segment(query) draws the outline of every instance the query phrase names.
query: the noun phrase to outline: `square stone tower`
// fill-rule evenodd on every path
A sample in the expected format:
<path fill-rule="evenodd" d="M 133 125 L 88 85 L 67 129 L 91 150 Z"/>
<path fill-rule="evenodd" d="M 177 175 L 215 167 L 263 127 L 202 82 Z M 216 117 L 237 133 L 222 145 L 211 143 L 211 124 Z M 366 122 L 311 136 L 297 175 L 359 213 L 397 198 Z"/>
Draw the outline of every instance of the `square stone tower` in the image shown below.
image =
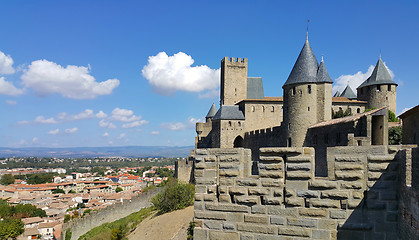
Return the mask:
<path fill-rule="evenodd" d="M 220 105 L 234 105 L 238 102 L 242 100 L 247 98 L 247 80 L 248 62 L 248 58 L 231 58 L 225 57 L 221 62 L 221 82 L 220 101 Z"/>

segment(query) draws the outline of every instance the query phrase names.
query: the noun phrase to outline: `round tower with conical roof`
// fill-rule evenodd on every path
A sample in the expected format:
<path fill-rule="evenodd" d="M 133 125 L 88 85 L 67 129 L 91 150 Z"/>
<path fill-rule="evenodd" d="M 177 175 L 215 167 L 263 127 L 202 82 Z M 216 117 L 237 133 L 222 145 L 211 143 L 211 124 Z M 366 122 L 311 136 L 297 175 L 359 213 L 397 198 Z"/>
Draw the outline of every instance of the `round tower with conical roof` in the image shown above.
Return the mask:
<path fill-rule="evenodd" d="M 387 68 L 380 57 L 370 77 L 361 84 L 357 89 L 357 100 L 367 101 L 367 108 L 379 108 L 384 106 L 388 106 L 390 110 L 394 113 L 396 113 L 397 84 L 393 80 Z"/>
<path fill-rule="evenodd" d="M 285 136 L 286 146 L 291 147 L 300 147 L 306 145 L 306 136 L 309 126 L 322 121 L 326 121 L 331 119 L 332 94 L 332 81 L 328 73 L 323 59 L 319 65 L 307 39 L 287 80 L 283 86 L 284 108 L 284 119 L 283 124 Z"/>

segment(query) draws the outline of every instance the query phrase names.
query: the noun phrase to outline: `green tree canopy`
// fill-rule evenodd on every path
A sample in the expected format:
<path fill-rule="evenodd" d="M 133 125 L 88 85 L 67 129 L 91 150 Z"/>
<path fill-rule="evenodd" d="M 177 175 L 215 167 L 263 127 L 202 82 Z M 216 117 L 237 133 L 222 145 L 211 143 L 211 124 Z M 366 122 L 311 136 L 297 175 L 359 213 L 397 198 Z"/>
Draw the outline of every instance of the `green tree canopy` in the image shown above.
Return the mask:
<path fill-rule="evenodd" d="M 0 180 L 0 183 L 3 185 L 9 185 L 14 183 L 15 179 L 13 175 L 11 174 L 6 174 L 2 176 Z"/>

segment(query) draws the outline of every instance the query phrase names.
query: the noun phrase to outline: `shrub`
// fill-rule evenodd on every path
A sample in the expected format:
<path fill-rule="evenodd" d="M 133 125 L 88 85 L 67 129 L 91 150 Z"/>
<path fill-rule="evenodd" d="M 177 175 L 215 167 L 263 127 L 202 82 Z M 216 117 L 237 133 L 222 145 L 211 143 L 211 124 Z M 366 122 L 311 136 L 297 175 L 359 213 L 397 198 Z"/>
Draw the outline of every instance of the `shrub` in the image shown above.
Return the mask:
<path fill-rule="evenodd" d="M 395 113 L 394 113 L 390 110 L 388 110 L 388 121 L 391 122 L 399 122 L 399 120 L 396 116 Z"/>
<path fill-rule="evenodd" d="M 124 190 L 120 187 L 117 187 L 115 190 L 116 193 L 123 191 Z"/>
<path fill-rule="evenodd" d="M 195 226 L 195 222 L 191 221 L 189 224 L 189 226 L 187 230 L 187 240 L 193 240 L 193 233 Z"/>
<path fill-rule="evenodd" d="M 163 190 L 152 198 L 151 201 L 156 208 L 162 213 L 164 213 L 184 208 L 193 204 L 194 196 L 194 185 L 185 183 L 182 183 L 175 179 L 173 179 L 168 182 Z"/>
<path fill-rule="evenodd" d="M 15 179 L 13 175 L 11 174 L 6 174 L 2 176 L 0 180 L 0 184 L 5 185 L 9 185 L 14 183 Z"/>
<path fill-rule="evenodd" d="M 392 145 L 396 145 L 401 144 L 402 140 L 402 127 L 400 126 L 396 127 L 393 127 L 388 129 L 388 136 L 389 144 Z"/>

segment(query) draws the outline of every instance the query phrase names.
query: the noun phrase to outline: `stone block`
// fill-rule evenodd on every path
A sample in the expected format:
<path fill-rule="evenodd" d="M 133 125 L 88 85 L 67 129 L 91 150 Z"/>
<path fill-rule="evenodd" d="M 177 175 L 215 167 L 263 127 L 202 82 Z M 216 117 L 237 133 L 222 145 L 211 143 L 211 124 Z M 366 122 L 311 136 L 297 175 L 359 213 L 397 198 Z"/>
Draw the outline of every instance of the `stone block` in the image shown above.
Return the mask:
<path fill-rule="evenodd" d="M 267 206 L 268 210 L 268 214 L 271 215 L 287 216 L 292 217 L 298 217 L 298 209 L 296 208 L 283 208 L 279 206 Z"/>
<path fill-rule="evenodd" d="M 287 222 L 288 226 L 294 226 L 308 228 L 316 228 L 317 224 L 317 220 L 313 219 L 294 218 L 287 218 Z"/>
<path fill-rule="evenodd" d="M 239 188 L 230 188 L 229 190 L 230 194 L 239 195 L 245 195 L 247 191 L 247 188 L 241 187 Z"/>
<path fill-rule="evenodd" d="M 256 196 L 252 196 L 236 195 L 238 196 L 234 196 L 235 202 L 243 204 L 258 204 L 260 200 L 260 198 Z"/>
<path fill-rule="evenodd" d="M 283 194 L 283 189 L 274 189 L 274 192 L 273 193 L 275 197 L 281 197 Z"/>
<path fill-rule="evenodd" d="M 265 188 L 249 188 L 248 190 L 248 194 L 251 195 L 269 195 L 269 190 Z"/>
<path fill-rule="evenodd" d="M 368 170 L 371 171 L 377 171 L 382 172 L 386 170 L 388 168 L 389 164 L 390 163 L 368 163 Z"/>
<path fill-rule="evenodd" d="M 267 234 L 277 234 L 277 227 L 268 225 L 252 224 L 237 224 L 237 229 L 238 231 L 249 232 Z"/>
<path fill-rule="evenodd" d="M 203 185 L 195 185 L 195 193 L 207 193 L 207 186 Z"/>
<path fill-rule="evenodd" d="M 337 239 L 342 240 L 355 240 L 353 239 L 360 240 L 364 240 L 365 238 L 365 233 L 364 231 L 360 231 L 344 230 L 339 230 L 337 233 Z"/>
<path fill-rule="evenodd" d="M 219 186 L 230 186 L 234 185 L 235 179 L 236 178 L 220 177 L 219 180 Z"/>
<path fill-rule="evenodd" d="M 312 239 L 331 240 L 331 236 L 330 231 L 326 230 L 312 230 Z"/>
<path fill-rule="evenodd" d="M 229 194 L 220 194 L 219 197 L 219 202 L 226 203 L 231 203 L 231 198 Z"/>
<path fill-rule="evenodd" d="M 278 230 L 278 234 L 281 235 L 289 236 L 300 237 L 311 237 L 311 230 L 303 228 L 290 228 L 286 227 L 288 228 L 279 228 Z"/>
<path fill-rule="evenodd" d="M 360 206 L 361 202 L 361 199 L 357 199 L 355 200 L 348 200 L 347 203 L 347 208 L 350 209 L 354 209 Z"/>
<path fill-rule="evenodd" d="M 376 200 L 370 201 L 372 200 L 367 200 L 367 204 L 366 204 L 368 208 L 368 209 L 377 210 L 382 210 L 386 208 L 386 206 L 384 202 L 374 201 Z"/>
<path fill-rule="evenodd" d="M 208 230 L 197 227 L 195 227 L 193 232 L 194 234 L 194 239 L 206 240 L 208 235 Z"/>
<path fill-rule="evenodd" d="M 218 156 L 219 161 L 222 162 L 237 162 L 241 159 L 237 158 L 240 156 L 232 155 L 226 155 L 224 156 Z"/>
<path fill-rule="evenodd" d="M 215 211 L 234 212 L 248 212 L 250 211 L 250 207 L 244 205 L 230 204 L 224 204 L 208 203 L 204 205 L 207 210 Z"/>
<path fill-rule="evenodd" d="M 235 230 L 235 225 L 231 223 L 227 222 L 223 222 L 223 229 L 228 230 Z"/>
<path fill-rule="evenodd" d="M 284 183 L 280 180 L 278 179 L 262 179 L 261 182 L 262 186 L 265 187 L 281 187 L 283 184 Z"/>
<path fill-rule="evenodd" d="M 260 163 L 259 165 L 259 169 L 270 170 L 281 170 L 282 168 L 282 164 L 274 163 L 267 164 L 265 163 Z"/>
<path fill-rule="evenodd" d="M 280 156 L 269 156 L 261 155 L 259 159 L 262 162 L 283 162 L 283 158 Z"/>
<path fill-rule="evenodd" d="M 196 155 L 207 155 L 208 153 L 206 149 L 196 149 L 195 152 Z"/>
<path fill-rule="evenodd" d="M 331 210 L 330 213 L 330 218 L 335 219 L 346 219 L 346 211 L 342 210 Z"/>
<path fill-rule="evenodd" d="M 336 220 L 330 219 L 319 219 L 318 222 L 318 229 L 331 230 L 337 230 L 337 225 L 338 225 Z"/>
<path fill-rule="evenodd" d="M 216 184 L 216 179 L 214 178 L 196 178 L 196 180 L 195 180 L 197 185 L 211 185 Z"/>
<path fill-rule="evenodd" d="M 212 186 L 207 186 L 207 193 L 212 193 L 216 194 L 217 189 L 217 185 L 210 185 Z"/>
<path fill-rule="evenodd" d="M 292 198 L 286 198 L 285 202 L 288 206 L 295 207 L 300 207 L 304 206 L 304 199 L 302 198 L 294 198 L 290 197 Z"/>
<path fill-rule="evenodd" d="M 310 202 L 313 207 L 322 208 L 340 208 L 340 202 L 337 200 L 330 200 L 320 199 L 322 200 L 316 199 L 312 199 Z"/>
<path fill-rule="evenodd" d="M 195 201 L 203 201 L 203 194 L 201 194 L 195 193 Z"/>
<path fill-rule="evenodd" d="M 218 221 L 214 221 L 208 220 L 207 221 L 203 221 L 204 228 L 219 230 L 223 229 L 222 228 L 222 222 Z"/>
<path fill-rule="evenodd" d="M 194 217 L 198 219 L 202 219 L 217 220 L 226 220 L 227 218 L 227 214 L 225 213 L 219 212 L 201 211 L 196 211 L 195 209 L 194 213 Z"/>
<path fill-rule="evenodd" d="M 278 197 L 265 197 L 264 199 L 264 203 L 267 205 L 280 205 L 282 202 L 282 198 Z"/>
<path fill-rule="evenodd" d="M 207 166 L 205 162 L 197 162 L 199 163 L 195 163 L 195 171 L 199 169 L 203 169 L 207 168 Z"/>
<path fill-rule="evenodd" d="M 359 172 L 352 172 L 340 171 L 336 171 L 335 173 L 335 177 L 340 180 L 352 181 L 362 179 L 364 175 L 363 173 Z"/>
<path fill-rule="evenodd" d="M 238 167 L 237 163 L 230 163 L 220 162 L 219 165 L 219 169 L 236 169 Z"/>
<path fill-rule="evenodd" d="M 204 194 L 204 201 L 205 201 L 209 202 L 208 201 L 212 202 L 217 201 L 217 196 L 214 194 Z"/>
<path fill-rule="evenodd" d="M 285 217 L 277 216 L 271 216 L 270 218 L 270 222 L 271 224 L 280 225 L 285 225 L 287 220 Z"/>
<path fill-rule="evenodd" d="M 216 156 L 212 155 L 208 155 L 204 157 L 204 161 L 209 162 L 215 162 L 216 160 Z"/>
<path fill-rule="evenodd" d="M 262 234 L 260 235 L 255 235 L 255 240 L 285 240 L 279 236 L 269 235 Z"/>
<path fill-rule="evenodd" d="M 199 178 L 204 177 L 204 171 L 206 170 L 202 169 L 195 169 L 194 174 L 196 178 Z"/>
<path fill-rule="evenodd" d="M 287 197 L 291 197 L 296 196 L 296 190 L 294 189 L 289 188 L 285 188 L 285 196 Z"/>
<path fill-rule="evenodd" d="M 200 211 L 205 209 L 205 204 L 206 203 L 202 202 L 195 201 L 194 204 L 194 210 L 196 210 Z"/>
<path fill-rule="evenodd" d="M 239 176 L 240 173 L 239 170 L 231 169 L 220 169 L 219 172 L 219 176 L 228 177 L 235 177 Z"/>
<path fill-rule="evenodd" d="M 258 184 L 258 180 L 252 179 L 240 179 L 236 180 L 237 185 L 242 186 L 257 186 Z"/>
<path fill-rule="evenodd" d="M 335 157 L 335 161 L 340 162 L 358 162 L 358 163 L 362 162 L 362 157 L 346 155 L 336 155 Z"/>
<path fill-rule="evenodd" d="M 335 169 L 338 170 L 363 170 L 364 168 L 365 167 L 361 164 L 355 163 L 336 163 L 335 165 Z"/>
<path fill-rule="evenodd" d="M 337 183 L 336 181 L 320 180 L 316 180 L 314 181 L 309 181 L 309 188 L 312 189 L 336 189 L 337 187 Z"/>
<path fill-rule="evenodd" d="M 209 178 L 216 178 L 217 176 L 216 170 L 214 169 L 205 169 L 204 172 L 204 176 L 202 177 Z"/>
<path fill-rule="evenodd" d="M 296 194 L 297 194 L 298 197 L 311 198 L 317 198 L 319 197 L 319 193 L 318 191 L 308 190 L 297 190 Z"/>
<path fill-rule="evenodd" d="M 256 223 L 263 224 L 268 224 L 269 222 L 269 217 L 268 215 L 250 214 L 245 214 L 244 217 L 244 222 Z"/>
<path fill-rule="evenodd" d="M 368 172 L 368 180 L 372 181 L 380 179 L 380 177 L 381 177 L 383 173 L 381 172 Z"/>
<path fill-rule="evenodd" d="M 283 178 L 283 174 L 282 171 L 278 171 L 266 170 L 261 169 L 259 172 L 259 176 L 261 177 L 270 178 Z"/>
<path fill-rule="evenodd" d="M 270 154 L 270 155 L 275 154 L 280 155 L 299 154 L 300 154 L 304 151 L 303 150 L 302 148 L 288 147 L 273 147 L 271 148 L 260 148 L 260 151 L 261 155 L 265 155 Z"/>
<path fill-rule="evenodd" d="M 244 220 L 244 213 L 239 213 L 235 212 L 237 213 L 228 213 L 227 216 L 227 221 L 229 222 L 233 222 L 235 223 L 239 222 L 243 222 Z"/>
<path fill-rule="evenodd" d="M 340 185 L 342 190 L 343 189 L 362 189 L 363 187 L 363 182 L 359 181 L 357 182 L 342 182 Z"/>
<path fill-rule="evenodd" d="M 371 230 L 373 226 L 371 223 L 339 223 L 338 225 L 338 229 L 353 230 L 357 230 L 362 231 Z"/>
<path fill-rule="evenodd" d="M 394 156 L 392 155 L 367 155 L 367 157 L 369 161 L 380 162 L 385 162 L 392 161 L 394 160 Z"/>
<path fill-rule="evenodd" d="M 265 206 L 257 205 L 255 205 L 251 207 L 251 213 L 267 214 L 266 213 L 267 211 Z"/>
<path fill-rule="evenodd" d="M 310 171 L 312 168 L 311 163 L 287 163 L 287 168 L 286 166 L 287 171 Z"/>
<path fill-rule="evenodd" d="M 312 178 L 313 177 L 313 173 L 308 171 L 294 171 L 290 172 L 286 172 L 286 177 L 287 179 L 296 180 L 307 180 Z"/>
<path fill-rule="evenodd" d="M 239 240 L 239 236 L 238 232 L 229 232 L 213 231 L 209 231 L 209 239 L 212 240 Z M 197 240 L 200 238 L 196 238 Z"/>
<path fill-rule="evenodd" d="M 309 156 L 297 156 L 295 157 L 288 157 L 287 160 L 288 163 L 302 163 L 311 162 L 312 160 L 313 159 Z"/>
<path fill-rule="evenodd" d="M 328 213 L 329 212 L 325 209 L 318 209 L 310 208 L 306 208 L 304 209 L 299 209 L 299 213 L 301 216 L 312 217 L 326 217 Z"/>
<path fill-rule="evenodd" d="M 356 191 L 352 192 L 352 195 L 354 199 L 362 199 L 364 195 L 363 192 L 354 192 Z"/>
<path fill-rule="evenodd" d="M 390 211 L 397 211 L 398 209 L 398 202 L 396 201 L 388 201 L 386 202 L 387 206 L 387 210 Z"/>
<path fill-rule="evenodd" d="M 397 222 L 398 218 L 398 213 L 396 212 L 388 212 L 386 215 L 386 221 L 391 222 Z"/>
<path fill-rule="evenodd" d="M 338 199 L 348 199 L 348 192 L 342 191 L 325 191 L 321 193 L 321 197 L 323 198 Z"/>
<path fill-rule="evenodd" d="M 241 233 L 240 234 L 240 240 L 254 240 L 254 236 L 252 235 Z"/>
<path fill-rule="evenodd" d="M 219 194 L 228 194 L 228 187 L 226 186 L 219 186 L 218 189 Z"/>

